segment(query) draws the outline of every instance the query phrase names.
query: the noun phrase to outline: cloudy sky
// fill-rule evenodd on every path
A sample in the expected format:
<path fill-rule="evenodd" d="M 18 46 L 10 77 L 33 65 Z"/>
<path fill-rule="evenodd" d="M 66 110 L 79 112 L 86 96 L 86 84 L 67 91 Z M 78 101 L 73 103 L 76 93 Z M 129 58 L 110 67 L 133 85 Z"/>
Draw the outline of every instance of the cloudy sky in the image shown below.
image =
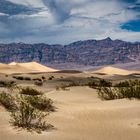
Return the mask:
<path fill-rule="evenodd" d="M 0 0 L 0 42 L 8 43 L 9 42 L 14 42 L 37 43 L 42 42 L 52 44 L 56 43 L 67 44 L 71 42 L 79 40 L 94 39 L 102 39 L 107 37 L 111 37 L 113 39 L 122 39 L 128 41 L 140 41 L 140 0 Z"/>

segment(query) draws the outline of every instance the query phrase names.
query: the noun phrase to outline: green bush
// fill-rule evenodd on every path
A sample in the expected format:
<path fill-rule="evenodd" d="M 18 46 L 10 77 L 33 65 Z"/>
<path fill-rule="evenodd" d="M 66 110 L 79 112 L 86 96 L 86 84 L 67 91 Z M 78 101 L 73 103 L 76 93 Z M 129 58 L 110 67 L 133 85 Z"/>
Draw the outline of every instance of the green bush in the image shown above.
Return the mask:
<path fill-rule="evenodd" d="M 30 87 L 25 87 L 27 88 L 22 88 L 20 92 L 20 94 L 29 95 L 35 96 L 36 95 L 42 95 L 43 93 L 37 90 Z"/>
<path fill-rule="evenodd" d="M 15 102 L 15 100 L 12 95 L 11 95 L 7 93 L 4 92 L 0 93 L 0 104 L 5 107 L 8 111 L 12 111 L 10 112 L 17 110 L 17 106 Z"/>
<path fill-rule="evenodd" d="M 26 102 L 25 96 L 23 96 L 21 95 L 19 99 L 18 111 L 14 112 L 11 113 L 11 118 L 10 123 L 14 126 L 23 128 L 31 131 L 33 130 L 39 133 L 41 133 L 41 131 L 44 131 L 48 129 L 54 127 L 51 125 L 46 124 L 45 118 L 48 114 L 47 113 L 43 113 L 40 111 L 31 106 L 28 102 Z"/>

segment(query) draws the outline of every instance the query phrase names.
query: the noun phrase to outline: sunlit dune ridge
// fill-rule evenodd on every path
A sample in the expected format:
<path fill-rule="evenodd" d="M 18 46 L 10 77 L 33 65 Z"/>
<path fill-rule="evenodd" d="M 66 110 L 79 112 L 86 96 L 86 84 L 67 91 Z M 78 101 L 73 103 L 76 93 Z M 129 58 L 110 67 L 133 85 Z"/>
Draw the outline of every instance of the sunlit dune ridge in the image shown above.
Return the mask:
<path fill-rule="evenodd" d="M 0 73 L 12 74 L 13 73 L 25 73 L 40 72 L 54 72 L 58 70 L 45 66 L 40 64 L 36 62 L 19 63 L 13 62 L 9 64 L 4 64 L 0 63 Z"/>
<path fill-rule="evenodd" d="M 102 73 L 110 75 L 116 75 L 114 74 L 119 75 L 127 75 L 135 73 L 140 73 L 140 71 L 136 71 L 132 70 L 134 71 L 130 70 L 126 70 L 122 69 L 109 66 L 105 67 L 104 67 L 98 70 L 94 71 L 94 73 Z"/>

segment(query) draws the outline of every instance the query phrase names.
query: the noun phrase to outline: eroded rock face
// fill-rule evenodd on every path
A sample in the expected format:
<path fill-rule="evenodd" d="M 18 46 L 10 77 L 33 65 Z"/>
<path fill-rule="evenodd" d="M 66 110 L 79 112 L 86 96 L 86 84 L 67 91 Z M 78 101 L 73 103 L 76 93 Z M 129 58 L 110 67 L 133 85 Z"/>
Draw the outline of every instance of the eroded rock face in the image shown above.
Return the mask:
<path fill-rule="evenodd" d="M 92 40 L 80 41 L 72 43 L 68 45 L 62 46 L 64 45 L 58 45 L 38 44 L 28 44 L 20 43 L 4 44 L 0 44 L 0 62 L 3 63 L 9 63 L 14 61 L 19 62 L 25 62 L 36 61 L 40 63 L 45 64 L 52 63 L 50 64 L 68 63 L 72 63 L 88 65 L 96 66 L 101 65 L 105 65 L 119 63 L 123 63 L 130 62 L 138 60 L 140 60 L 140 43 L 134 43 L 126 42 L 119 40 L 114 40 L 114 41 L 109 38 L 107 38 L 103 40 Z"/>

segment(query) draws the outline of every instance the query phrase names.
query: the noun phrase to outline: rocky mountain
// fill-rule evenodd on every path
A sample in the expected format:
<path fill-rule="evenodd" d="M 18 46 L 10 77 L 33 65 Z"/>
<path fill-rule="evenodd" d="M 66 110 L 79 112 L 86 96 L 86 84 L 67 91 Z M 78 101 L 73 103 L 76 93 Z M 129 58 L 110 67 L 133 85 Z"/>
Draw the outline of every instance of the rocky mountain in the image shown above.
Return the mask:
<path fill-rule="evenodd" d="M 0 44 L 0 62 L 3 63 L 9 63 L 14 61 L 19 62 L 25 62 L 36 61 L 43 64 L 50 64 L 73 63 L 81 65 L 87 65 L 96 66 L 113 64 L 120 63 L 134 62 L 140 60 L 140 43 L 138 42 L 135 43 L 127 42 L 119 40 L 112 40 L 109 38 L 105 38 L 107 39 L 99 40 L 93 40 L 79 41 L 72 43 L 68 45 L 50 45 L 41 43 L 39 44 L 30 44 L 18 43 L 4 44 Z"/>

